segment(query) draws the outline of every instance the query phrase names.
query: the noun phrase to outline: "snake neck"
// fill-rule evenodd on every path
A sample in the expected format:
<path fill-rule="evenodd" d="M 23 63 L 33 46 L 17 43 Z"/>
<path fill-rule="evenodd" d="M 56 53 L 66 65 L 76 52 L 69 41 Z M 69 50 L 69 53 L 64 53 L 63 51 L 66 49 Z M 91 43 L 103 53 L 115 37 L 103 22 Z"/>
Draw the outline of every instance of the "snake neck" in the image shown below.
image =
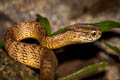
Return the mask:
<path fill-rule="evenodd" d="M 78 43 L 82 43 L 82 40 L 76 41 L 72 38 L 74 37 L 68 34 L 58 34 L 54 36 L 46 36 L 46 37 L 42 39 L 41 45 L 50 49 L 54 49 L 62 47 L 68 45 Z"/>

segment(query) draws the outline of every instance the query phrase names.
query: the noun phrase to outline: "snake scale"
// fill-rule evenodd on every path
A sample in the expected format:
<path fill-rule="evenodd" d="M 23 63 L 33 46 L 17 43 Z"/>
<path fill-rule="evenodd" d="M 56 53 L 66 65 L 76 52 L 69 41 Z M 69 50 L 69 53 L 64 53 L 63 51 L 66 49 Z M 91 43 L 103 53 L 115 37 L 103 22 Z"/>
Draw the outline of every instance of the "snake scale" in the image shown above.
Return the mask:
<path fill-rule="evenodd" d="M 101 37 L 101 30 L 97 28 L 93 25 L 83 24 L 77 24 L 71 25 L 66 29 L 62 32 L 56 35 L 51 36 L 47 36 L 47 32 L 44 26 L 41 24 L 37 22 L 33 21 L 25 21 L 27 22 L 22 22 L 11 27 L 8 30 L 5 36 L 5 47 L 10 56 L 16 60 L 26 65 L 31 66 L 31 67 L 40 69 L 40 80 L 55 80 L 55 76 L 56 68 L 58 64 L 57 58 L 56 57 L 54 53 L 51 49 L 54 49 L 71 44 L 80 43 L 84 43 L 91 42 L 95 41 Z M 39 45 L 36 45 L 28 43 L 23 42 L 21 41 L 28 38 L 32 38 L 38 41 L 39 43 Z"/>

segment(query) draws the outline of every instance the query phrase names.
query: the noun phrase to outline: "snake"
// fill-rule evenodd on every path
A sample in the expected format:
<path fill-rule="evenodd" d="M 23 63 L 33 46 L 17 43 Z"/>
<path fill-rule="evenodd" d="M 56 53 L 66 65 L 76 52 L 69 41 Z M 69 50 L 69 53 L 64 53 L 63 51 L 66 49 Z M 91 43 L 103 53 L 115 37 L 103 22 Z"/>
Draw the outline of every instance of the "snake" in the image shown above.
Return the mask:
<path fill-rule="evenodd" d="M 26 22 L 21 22 L 18 24 L 16 24 L 9 28 L 7 32 L 6 31 L 5 40 L 5 48 L 9 55 L 14 59 L 21 63 L 34 68 L 40 69 L 40 80 L 55 80 L 56 69 L 58 65 L 58 61 L 55 54 L 52 50 L 52 49 L 56 49 L 67 45 L 81 43 L 86 43 L 93 42 L 100 38 L 102 33 L 100 29 L 96 27 L 92 24 L 83 24 L 79 23 L 71 25 L 70 25 L 62 32 L 58 34 L 50 36 L 48 36 L 46 28 L 41 24 L 39 22 L 33 21 L 24 21 Z M 39 45 L 31 44 L 32 43 L 23 42 L 23 40 L 27 39 L 31 39 L 36 39 L 34 40 L 38 41 Z"/>

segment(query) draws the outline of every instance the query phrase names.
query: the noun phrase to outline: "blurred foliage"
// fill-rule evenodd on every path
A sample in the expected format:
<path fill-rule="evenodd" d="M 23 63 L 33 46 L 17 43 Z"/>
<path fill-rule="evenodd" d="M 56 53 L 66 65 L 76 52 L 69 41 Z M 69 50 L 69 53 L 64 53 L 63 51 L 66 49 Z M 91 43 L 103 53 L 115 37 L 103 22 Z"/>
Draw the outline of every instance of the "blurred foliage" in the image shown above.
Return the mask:
<path fill-rule="evenodd" d="M 38 14 L 36 15 L 37 17 L 37 22 L 38 22 L 43 25 L 44 25 L 44 26 L 46 29 L 49 37 L 50 34 L 51 36 L 51 28 L 49 20 L 47 18 L 43 17 Z"/>
<path fill-rule="evenodd" d="M 105 21 L 101 22 L 95 23 L 95 26 L 99 28 L 104 32 L 104 31 L 108 31 L 113 28 L 120 28 L 120 23 L 113 21 Z"/>
<path fill-rule="evenodd" d="M 103 40 L 101 41 L 108 47 L 117 53 L 120 54 L 120 49 L 115 46 L 112 45 Z"/>
<path fill-rule="evenodd" d="M 89 72 L 94 71 L 99 68 L 104 68 L 107 64 L 107 62 L 102 62 L 97 64 L 91 65 L 80 70 L 67 76 L 63 78 L 59 78 L 56 80 L 72 80 L 76 78 Z"/>
<path fill-rule="evenodd" d="M 47 18 L 43 17 L 42 16 L 37 14 L 36 17 L 37 15 L 37 21 L 40 22 L 41 25 L 42 23 L 47 30 L 48 36 L 52 36 L 58 34 L 62 32 L 66 29 L 67 29 L 68 26 L 58 30 L 59 31 L 57 31 L 53 33 L 51 32 L 51 28 L 49 20 Z"/>
<path fill-rule="evenodd" d="M 0 42 L 0 48 L 4 48 L 4 43 Z"/>

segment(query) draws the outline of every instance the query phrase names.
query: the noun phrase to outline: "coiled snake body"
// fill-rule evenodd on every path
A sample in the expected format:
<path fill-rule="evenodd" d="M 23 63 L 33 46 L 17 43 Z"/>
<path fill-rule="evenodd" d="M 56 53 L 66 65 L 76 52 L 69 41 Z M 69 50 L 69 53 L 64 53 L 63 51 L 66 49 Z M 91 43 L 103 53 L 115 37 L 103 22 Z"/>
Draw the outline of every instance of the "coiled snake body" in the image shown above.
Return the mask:
<path fill-rule="evenodd" d="M 78 43 L 83 43 L 92 42 L 100 38 L 101 34 L 101 30 L 100 30 L 92 25 L 81 24 L 77 24 L 69 26 L 68 28 L 64 30 L 64 32 L 58 34 L 53 36 L 47 36 L 47 34 L 46 30 L 44 26 L 37 22 L 31 22 L 27 21 L 29 22 L 22 22 L 19 24 L 15 25 L 9 29 L 7 33 L 6 32 L 5 41 L 5 47 L 11 57 L 22 63 L 32 67 L 40 69 L 40 80 L 54 80 L 55 78 L 55 72 L 57 65 L 58 64 L 57 59 L 54 53 L 51 49 L 54 49 L 59 48 L 66 45 Z M 21 42 L 21 40 L 26 39 L 28 38 L 31 38 L 36 39 L 39 43 L 41 45 L 34 45 L 29 43 Z"/>

